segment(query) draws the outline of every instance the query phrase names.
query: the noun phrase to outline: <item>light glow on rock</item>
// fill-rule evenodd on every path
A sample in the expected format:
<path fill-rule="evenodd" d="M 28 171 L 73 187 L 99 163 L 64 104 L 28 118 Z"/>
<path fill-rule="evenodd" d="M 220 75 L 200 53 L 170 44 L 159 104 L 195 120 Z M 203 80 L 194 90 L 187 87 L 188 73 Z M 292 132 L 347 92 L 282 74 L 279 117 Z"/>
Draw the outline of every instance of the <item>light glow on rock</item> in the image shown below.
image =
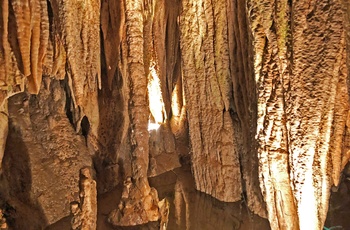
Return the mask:
<path fill-rule="evenodd" d="M 151 114 L 153 118 L 149 120 L 148 128 L 149 132 L 151 130 L 157 130 L 161 124 L 165 121 L 166 117 L 164 101 L 163 100 L 160 82 L 154 62 L 150 67 L 150 71 L 148 79 L 148 88 L 149 106 Z"/>
<path fill-rule="evenodd" d="M 156 123 L 148 123 L 148 131 L 157 130 L 158 130 L 158 129 L 160 126 L 160 124 Z"/>

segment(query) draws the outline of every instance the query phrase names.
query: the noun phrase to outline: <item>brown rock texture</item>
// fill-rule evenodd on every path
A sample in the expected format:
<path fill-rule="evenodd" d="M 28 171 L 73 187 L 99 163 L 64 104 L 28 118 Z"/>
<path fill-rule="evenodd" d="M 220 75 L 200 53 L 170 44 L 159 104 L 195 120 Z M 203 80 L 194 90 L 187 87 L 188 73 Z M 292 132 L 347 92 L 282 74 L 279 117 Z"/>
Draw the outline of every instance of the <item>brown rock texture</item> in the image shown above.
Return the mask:
<path fill-rule="evenodd" d="M 72 229 L 91 230 L 96 229 L 97 225 L 96 226 L 97 218 L 97 193 L 96 182 L 93 177 L 93 173 L 90 167 L 85 167 L 80 170 L 79 189 L 79 202 L 71 202 L 71 213 L 73 217 L 71 221 L 71 225 Z"/>
<path fill-rule="evenodd" d="M 243 182 L 242 184 L 244 197 L 247 201 L 249 208 L 255 213 L 266 218 L 266 208 L 262 196 L 260 188 L 257 184 L 259 184 L 258 170 L 259 160 L 258 162 L 256 133 L 257 105 L 256 84 L 253 72 L 253 50 L 251 34 L 251 30 L 248 24 L 248 20 L 246 4 L 248 4 L 243 0 L 237 1 L 227 1 L 227 20 L 228 24 L 227 28 L 228 38 L 230 64 L 229 69 L 233 87 L 233 94 L 234 110 L 232 114 L 233 120 L 237 125 L 235 126 L 236 134 L 236 141 L 239 145 L 239 151 L 241 170 L 243 177 Z"/>
<path fill-rule="evenodd" d="M 58 81 L 44 78 L 45 83 L 37 96 L 32 96 L 25 93 L 21 93 L 9 98 L 9 134 L 7 138 L 3 163 L 3 171 L 6 182 L 2 181 L 2 198 L 6 200 L 10 206 L 17 210 L 21 219 L 26 220 L 25 213 L 21 213 L 23 206 L 32 210 L 33 220 L 28 226 L 24 228 L 25 221 L 16 223 L 15 229 L 35 229 L 42 228 L 54 223 L 69 214 L 69 203 L 78 198 L 79 186 L 79 177 L 76 173 L 83 167 L 92 165 L 90 152 L 86 147 L 84 138 L 76 134 L 67 117 L 64 110 L 66 96 L 62 87 Z M 37 220 L 35 215 L 41 216 Z M 3 188 L 7 183 L 7 189 Z"/>
<path fill-rule="evenodd" d="M 259 143 L 258 148 L 260 179 L 260 184 L 267 206 L 268 215 L 272 229 L 322 229 L 328 209 L 328 201 L 332 184 L 338 185 L 340 173 L 342 169 L 342 157 L 348 149 L 342 147 L 348 113 L 347 71 L 345 55 L 345 40 L 343 22 L 342 6 L 340 2 L 316 1 L 297 1 L 292 3 L 288 1 L 248 1 L 248 8 L 254 48 L 254 73 L 257 86 L 258 98 L 257 138 Z"/>
<path fill-rule="evenodd" d="M 231 202 L 241 199 L 241 177 L 238 148 L 238 144 L 234 138 L 237 129 L 229 111 L 233 109 L 232 100 L 232 86 L 229 69 L 229 52 L 227 32 L 226 1 L 205 1 L 201 2 L 192 0 L 182 1 L 182 12 L 180 16 L 180 28 L 181 54 L 183 73 L 184 92 L 188 117 L 192 151 L 192 164 L 197 189 L 201 191 L 212 195 L 220 200 Z"/>
<path fill-rule="evenodd" d="M 97 215 L 97 196 L 119 188 L 121 197 L 104 217 L 113 225 L 139 225 L 151 221 L 159 221 L 161 228 L 166 228 L 171 204 L 159 200 L 157 190 L 150 186 L 148 179 L 172 170 L 183 165 L 191 166 L 196 189 L 224 202 L 243 201 L 254 214 L 269 218 L 271 229 L 322 229 L 326 219 L 331 191 L 344 190 L 348 176 L 342 172 L 350 159 L 349 73 L 350 5 L 348 1 L 308 0 L 150 0 L 10 0 L 0 2 L 0 207 L 10 229 L 40 229 L 59 225 L 62 220 L 69 219 L 73 229 L 97 229 Z M 185 185 L 179 182 L 176 186 L 175 201 L 177 205 L 176 214 L 180 227 L 191 228 L 189 218 L 196 218 L 189 212 L 190 200 Z M 206 219 L 211 215 L 218 219 L 220 214 L 211 214 L 211 207 L 198 198 L 205 210 L 201 218 Z M 230 227 L 240 225 L 233 219 L 229 219 Z M 224 228 L 228 227 L 223 219 L 219 224 Z"/>

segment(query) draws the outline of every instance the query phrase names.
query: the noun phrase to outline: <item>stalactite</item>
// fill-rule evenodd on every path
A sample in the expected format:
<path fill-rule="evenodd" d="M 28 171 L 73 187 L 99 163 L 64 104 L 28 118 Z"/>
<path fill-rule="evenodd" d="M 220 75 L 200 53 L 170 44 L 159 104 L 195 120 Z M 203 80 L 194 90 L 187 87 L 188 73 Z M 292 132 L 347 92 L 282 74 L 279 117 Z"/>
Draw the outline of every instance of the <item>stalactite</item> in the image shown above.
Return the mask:
<path fill-rule="evenodd" d="M 234 138 L 237 131 L 230 114 L 232 107 L 232 92 L 229 68 L 228 40 L 227 35 L 222 31 L 227 31 L 226 10 L 226 1 L 205 1 L 201 2 L 189 0 L 182 2 L 182 13 L 180 17 L 180 34 L 183 75 L 183 81 L 185 93 L 186 108 L 188 115 L 189 128 L 193 154 L 192 158 L 193 170 L 197 189 L 212 195 L 221 201 L 236 201 L 241 199 L 241 174 L 239 165 L 238 144 Z"/>
<path fill-rule="evenodd" d="M 293 8 L 288 1 L 263 2 L 259 1 L 249 1 L 248 8 L 253 37 L 255 78 L 258 91 L 258 110 L 257 131 L 259 160 L 260 184 L 267 206 L 269 220 L 273 229 L 322 229 L 328 209 L 328 202 L 332 183 L 338 184 L 341 166 L 342 143 L 348 111 L 348 99 L 346 83 L 345 52 L 345 45 L 340 3 L 330 3 L 326 1 L 307 3 L 303 1 L 293 2 Z"/>
<path fill-rule="evenodd" d="M 15 18 L 14 17 L 11 6 L 8 1 L 4 1 L 1 3 L 0 20 L 1 25 L 0 38 L 0 89 L 3 93 L 3 97 L 0 100 L 0 106 L 5 99 L 16 93 L 20 92 L 24 90 L 24 81 L 23 74 L 20 72 L 21 60 L 19 60 L 20 56 L 18 53 L 17 47 L 13 46 L 17 44 L 17 35 Z"/>
<path fill-rule="evenodd" d="M 0 42 L 0 90 L 4 91 L 5 93 L 8 89 L 8 76 L 10 73 L 9 68 L 10 70 L 10 49 L 8 41 L 8 30 L 9 8 L 9 2 L 7 1 L 3 1 L 1 5 L 0 16 L 1 23 Z M 2 104 L 5 97 L 4 97 L 0 99 L 0 104 Z"/>
<path fill-rule="evenodd" d="M 2 100 L 3 97 L 2 96 L 0 91 L 0 101 L 2 101 L 0 105 L 0 175 L 2 172 L 2 160 L 4 155 L 7 137 L 8 135 L 8 117 L 7 100 Z"/>
<path fill-rule="evenodd" d="M 30 1 L 28 0 L 22 0 L 24 1 L 16 0 L 12 0 L 11 2 L 13 10 L 15 15 L 17 30 L 17 36 L 22 62 L 23 74 L 28 77 L 31 73 L 30 63 L 31 63 L 30 59 L 31 27 L 31 16 Z"/>
<path fill-rule="evenodd" d="M 120 44 L 122 36 L 122 25 L 124 24 L 124 20 L 122 6 L 123 1 L 109 1 L 105 0 L 102 1 L 101 14 L 101 28 L 103 36 L 103 43 L 104 53 L 106 64 L 106 68 L 109 88 L 111 89 L 113 79 L 117 71 L 120 60 L 120 48 L 121 44 Z"/>
<path fill-rule="evenodd" d="M 18 39 L 21 62 L 18 60 L 18 65 L 22 67 L 24 76 L 28 77 L 28 90 L 30 93 L 37 94 L 40 88 L 42 76 L 42 70 L 43 60 L 46 52 L 48 40 L 49 30 L 47 8 L 46 0 L 24 1 L 17 1 L 11 1 L 14 15 L 16 20 L 17 34 L 16 38 Z"/>
<path fill-rule="evenodd" d="M 57 22 L 57 30 L 55 35 L 59 35 L 58 41 L 62 41 L 65 48 L 65 52 L 59 50 L 61 49 L 59 42 L 56 47 L 59 52 L 58 56 L 63 61 L 58 61 L 56 67 L 62 66 L 64 62 L 63 58 L 66 54 L 67 71 L 68 81 L 73 103 L 72 111 L 73 115 L 73 122 L 78 133 L 80 130 L 80 124 L 83 117 L 87 116 L 91 124 L 91 130 L 90 135 L 97 137 L 99 118 L 97 96 L 97 88 L 101 88 L 100 69 L 100 0 L 78 1 L 69 1 L 57 0 L 51 2 L 54 14 L 59 18 Z"/>
<path fill-rule="evenodd" d="M 64 38 L 64 43 L 66 50 L 69 70 L 71 73 L 73 83 L 72 85 L 73 89 L 72 89 L 77 105 L 81 106 L 85 105 L 84 98 L 87 92 L 96 90 L 97 85 L 97 80 L 100 76 L 100 40 L 99 36 L 100 14 L 100 0 L 80 1 L 69 2 L 60 0 L 58 2 L 59 13 L 62 33 Z"/>
<path fill-rule="evenodd" d="M 0 4 L 0 160 L 1 174 L 2 172 L 2 159 L 3 159 L 8 132 L 8 98 L 13 95 L 24 90 L 24 81 L 23 76 L 20 72 L 18 68 L 19 64 L 13 51 L 10 42 L 14 42 L 16 35 L 12 34 L 14 28 L 11 28 L 11 23 L 15 23 L 10 19 L 13 19 L 10 10 L 11 6 L 9 1 L 2 1 Z"/>
<path fill-rule="evenodd" d="M 321 228 L 326 217 L 330 192 L 329 188 L 333 183 L 337 183 L 337 178 L 333 182 L 329 172 L 334 172 L 333 176 L 340 174 L 340 149 L 332 149 L 332 142 L 342 139 L 348 107 L 346 88 L 345 47 L 342 11 L 339 2 L 330 3 L 326 1 L 314 2 L 308 8 L 301 1 L 294 5 L 293 20 L 295 24 L 293 31 L 293 78 L 290 83 L 291 87 L 288 96 L 293 101 L 287 111 L 287 119 L 291 130 L 290 135 L 291 171 L 294 182 L 294 194 L 298 203 L 298 208 L 301 228 Z M 312 213 L 315 220 L 310 222 L 310 217 L 306 218 L 305 213 Z M 313 105 L 317 106 L 317 111 L 310 109 Z M 319 54 L 322 50 L 322 60 Z"/>
<path fill-rule="evenodd" d="M 286 35 L 281 32 L 288 33 L 288 22 L 282 20 L 288 19 L 289 11 L 289 6 L 286 1 L 272 4 L 265 4 L 261 2 L 250 1 L 250 17 L 256 19 L 251 21 L 254 40 L 255 59 L 254 62 L 255 78 L 258 90 L 258 109 L 257 134 L 259 145 L 258 151 L 259 157 L 260 184 L 267 206 L 268 215 L 272 229 L 299 229 L 298 219 L 296 217 L 296 206 L 290 185 L 291 183 L 288 170 L 289 164 L 288 135 L 285 123 L 285 115 L 284 88 L 288 83 L 290 74 L 287 64 L 288 55 Z"/>

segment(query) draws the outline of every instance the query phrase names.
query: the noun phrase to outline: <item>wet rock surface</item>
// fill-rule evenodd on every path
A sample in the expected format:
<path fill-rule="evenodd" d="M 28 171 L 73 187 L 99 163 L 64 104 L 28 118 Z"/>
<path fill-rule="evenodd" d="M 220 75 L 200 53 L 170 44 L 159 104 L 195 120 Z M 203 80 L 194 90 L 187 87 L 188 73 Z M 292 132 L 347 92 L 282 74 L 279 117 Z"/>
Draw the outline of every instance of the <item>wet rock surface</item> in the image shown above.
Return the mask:
<path fill-rule="evenodd" d="M 185 229 L 198 230 L 196 229 L 211 230 L 219 229 L 228 230 L 236 229 L 249 230 L 270 230 L 268 221 L 250 212 L 244 202 L 226 203 L 213 198 L 203 193 L 196 191 L 193 182 L 194 179 L 188 166 L 184 168 L 179 168 L 157 176 L 150 179 L 150 185 L 157 189 L 159 198 L 160 199 L 166 198 L 169 203 L 169 212 L 167 229 L 174 230 Z M 148 229 L 153 230 L 160 229 L 160 222 L 153 222 L 146 225 L 142 225 L 131 227 L 114 227 L 107 223 L 106 216 L 115 206 L 118 202 L 119 197 L 121 197 L 121 186 L 119 188 L 109 193 L 99 196 L 98 203 L 99 207 L 98 216 L 98 222 L 97 229 L 106 230 L 119 229 L 123 230 L 134 229 Z"/>

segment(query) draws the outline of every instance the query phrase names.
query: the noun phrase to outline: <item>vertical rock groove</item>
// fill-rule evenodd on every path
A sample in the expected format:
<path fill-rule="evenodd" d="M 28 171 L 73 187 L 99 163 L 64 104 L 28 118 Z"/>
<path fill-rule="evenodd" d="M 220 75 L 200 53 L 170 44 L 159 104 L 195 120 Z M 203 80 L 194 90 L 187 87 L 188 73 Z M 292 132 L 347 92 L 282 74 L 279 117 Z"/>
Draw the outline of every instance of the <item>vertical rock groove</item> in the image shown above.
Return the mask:
<path fill-rule="evenodd" d="M 224 201 L 238 201 L 241 197 L 241 174 L 239 165 L 238 146 L 233 138 L 236 132 L 230 113 L 232 106 L 232 88 L 230 79 L 228 46 L 226 9 L 227 1 L 203 1 L 183 0 L 182 5 L 182 13 L 180 17 L 180 36 L 183 74 L 184 92 L 188 116 L 192 153 L 192 165 L 197 189 Z"/>
<path fill-rule="evenodd" d="M 254 57 L 254 73 L 257 86 L 258 102 L 257 134 L 260 178 L 260 184 L 267 206 L 268 215 L 272 229 L 321 229 L 326 218 L 330 188 L 333 183 L 337 186 L 340 174 L 342 150 L 341 145 L 345 130 L 348 108 L 348 99 L 346 83 L 345 48 L 341 6 L 340 2 L 317 1 L 293 1 L 293 5 L 288 1 L 248 1 L 248 10 L 253 37 Z"/>
<path fill-rule="evenodd" d="M 237 141 L 241 146 L 240 152 L 241 168 L 243 176 L 244 196 L 250 209 L 261 216 L 266 217 L 266 210 L 259 186 L 255 186 L 259 184 L 258 171 L 258 160 L 256 152 L 257 144 L 255 137 L 256 125 L 256 113 L 257 109 L 256 94 L 256 86 L 253 74 L 251 36 L 246 9 L 246 0 L 228 0 L 227 14 L 230 62 L 230 69 L 233 87 L 234 110 L 233 117 L 237 117 L 233 121 L 239 123 L 238 130 L 240 130 Z"/>
<path fill-rule="evenodd" d="M 287 111 L 289 115 L 287 119 L 290 127 L 291 174 L 293 179 L 294 189 L 294 194 L 298 203 L 299 215 L 301 228 L 321 228 L 326 215 L 329 195 L 329 188 L 334 182 L 337 186 L 340 170 L 340 164 L 341 148 L 333 144 L 341 141 L 344 131 L 348 108 L 346 83 L 345 47 L 342 10 L 340 2 L 321 1 L 308 4 L 301 2 L 295 3 L 293 7 L 293 19 L 294 23 L 293 30 L 293 78 L 291 78 L 291 89 L 288 96 L 292 102 Z M 306 219 L 302 212 L 313 213 L 316 220 L 310 227 L 310 219 Z M 316 112 L 312 107 L 317 107 Z M 313 200 L 313 206 L 309 202 Z M 301 158 L 304 161 L 302 165 Z"/>
<path fill-rule="evenodd" d="M 28 90 L 30 93 L 37 94 L 40 88 L 42 76 L 42 67 L 47 47 L 48 41 L 49 31 L 47 5 L 46 0 L 41 0 L 29 1 L 11 1 L 14 14 L 16 19 L 17 35 L 23 68 L 23 72 L 24 76 L 28 77 Z"/>
<path fill-rule="evenodd" d="M 286 118 L 285 110 L 284 87 L 288 85 L 289 75 L 287 63 L 288 58 L 287 47 L 288 23 L 290 7 L 287 1 L 264 2 L 258 1 L 249 1 L 249 10 L 253 37 L 254 53 L 254 66 L 256 86 L 258 94 L 257 115 L 257 131 L 260 180 L 260 186 L 266 202 L 269 220 L 273 229 L 298 229 L 298 222 L 296 218 L 296 208 L 292 192 L 288 168 L 289 168 L 288 133 L 285 122 Z"/>

